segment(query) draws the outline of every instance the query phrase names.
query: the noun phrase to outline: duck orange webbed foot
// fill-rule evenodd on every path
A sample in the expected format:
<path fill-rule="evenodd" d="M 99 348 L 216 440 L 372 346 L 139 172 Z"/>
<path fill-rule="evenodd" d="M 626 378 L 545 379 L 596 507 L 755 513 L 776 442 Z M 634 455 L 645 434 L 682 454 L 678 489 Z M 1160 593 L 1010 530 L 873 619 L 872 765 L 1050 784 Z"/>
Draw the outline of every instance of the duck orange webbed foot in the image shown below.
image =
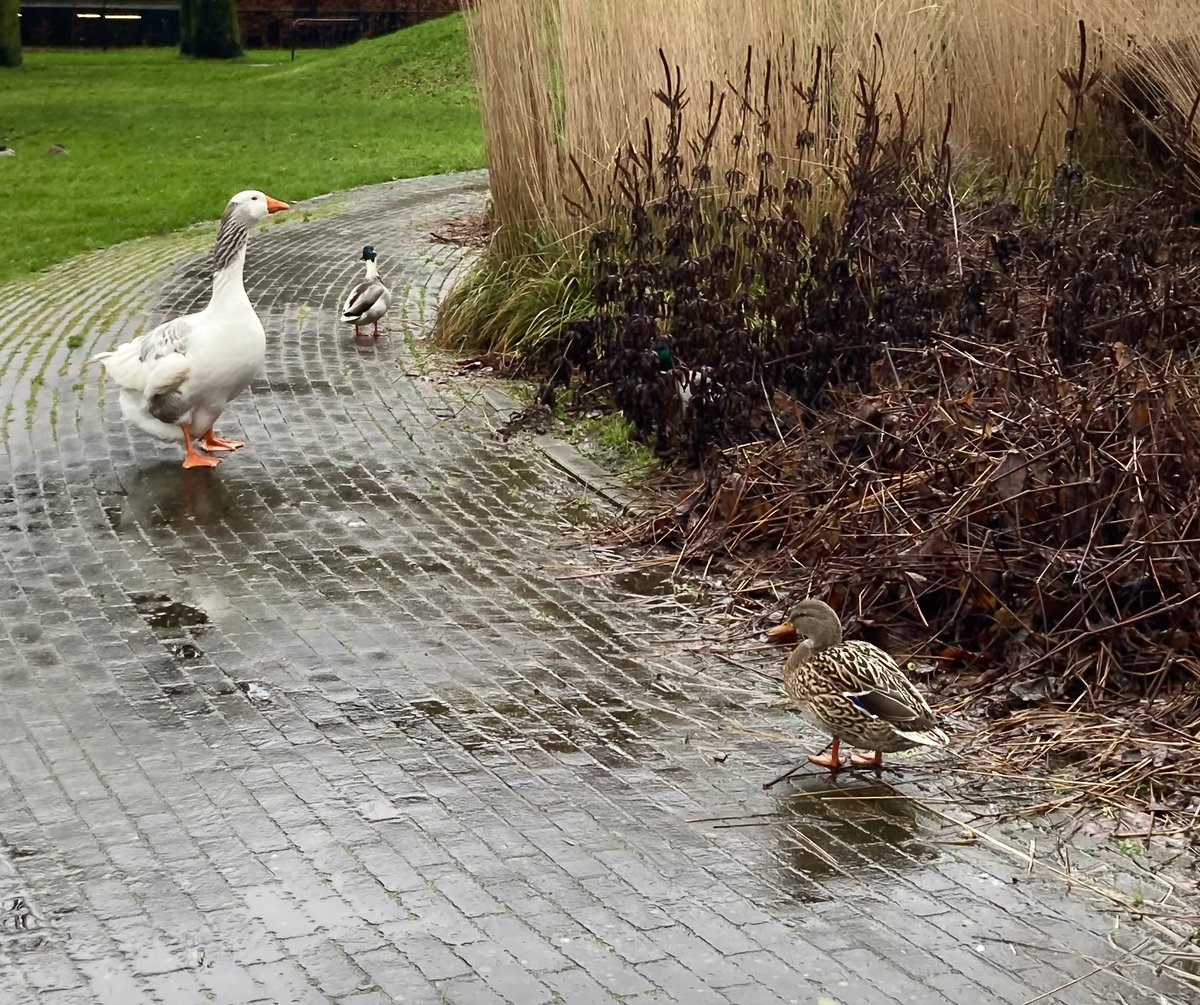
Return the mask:
<path fill-rule="evenodd" d="M 850 759 L 850 764 L 855 767 L 866 767 L 880 769 L 883 767 L 883 756 L 882 751 L 877 751 L 873 754 L 869 755 L 853 754 Z"/>
<path fill-rule="evenodd" d="M 813 764 L 827 769 L 831 772 L 835 772 L 844 767 L 845 763 L 840 756 L 840 742 L 836 737 L 832 742 L 828 754 L 808 755 L 808 761 Z"/>
<path fill-rule="evenodd" d="M 205 450 L 212 451 L 233 451 L 242 448 L 245 443 L 241 441 L 229 440 L 219 437 L 210 429 L 204 436 L 201 441 L 201 445 Z"/>

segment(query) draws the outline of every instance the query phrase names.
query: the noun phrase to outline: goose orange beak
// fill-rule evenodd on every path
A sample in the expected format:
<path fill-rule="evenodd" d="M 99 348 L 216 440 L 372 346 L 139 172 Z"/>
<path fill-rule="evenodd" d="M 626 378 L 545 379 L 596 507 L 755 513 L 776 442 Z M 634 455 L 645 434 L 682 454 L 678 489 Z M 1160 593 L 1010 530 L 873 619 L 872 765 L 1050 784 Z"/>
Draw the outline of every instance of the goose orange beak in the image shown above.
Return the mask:
<path fill-rule="evenodd" d="M 791 621 L 786 621 L 767 630 L 766 637 L 771 643 L 777 643 L 794 642 L 797 638 L 797 634 L 794 626 Z"/>
<path fill-rule="evenodd" d="M 267 196 L 267 206 L 268 214 L 272 214 L 277 212 L 289 210 L 290 206 L 286 203 Z"/>

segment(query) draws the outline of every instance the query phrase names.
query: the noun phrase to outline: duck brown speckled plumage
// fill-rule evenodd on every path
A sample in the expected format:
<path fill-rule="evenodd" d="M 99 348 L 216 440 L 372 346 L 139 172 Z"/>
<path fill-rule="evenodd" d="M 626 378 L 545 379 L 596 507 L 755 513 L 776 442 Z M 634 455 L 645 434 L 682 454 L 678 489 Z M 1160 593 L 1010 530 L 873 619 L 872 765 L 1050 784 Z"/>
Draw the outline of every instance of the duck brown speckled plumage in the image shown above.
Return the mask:
<path fill-rule="evenodd" d="M 783 685 L 791 704 L 810 724 L 833 737 L 832 748 L 827 756 L 811 755 L 810 762 L 834 771 L 844 766 L 839 754 L 840 743 L 875 751 L 874 756 L 853 755 L 850 760 L 853 765 L 881 767 L 883 753 L 903 751 L 919 746 L 937 747 L 948 743 L 948 737 L 937 724 L 935 713 L 888 653 L 865 641 L 843 641 L 841 623 L 835 611 L 820 600 L 808 599 L 795 606 L 787 619 L 800 640 L 785 664 Z"/>

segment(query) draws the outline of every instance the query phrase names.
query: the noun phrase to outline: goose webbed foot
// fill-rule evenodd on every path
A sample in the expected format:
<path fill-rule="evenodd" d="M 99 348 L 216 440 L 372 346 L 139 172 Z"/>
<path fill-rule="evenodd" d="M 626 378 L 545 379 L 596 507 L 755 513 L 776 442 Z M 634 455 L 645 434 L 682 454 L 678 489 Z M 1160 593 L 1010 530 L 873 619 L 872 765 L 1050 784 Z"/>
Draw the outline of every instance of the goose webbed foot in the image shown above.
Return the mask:
<path fill-rule="evenodd" d="M 182 465 L 184 469 L 203 468 L 209 468 L 216 467 L 220 462 L 219 458 L 204 455 L 197 452 L 193 444 L 190 425 L 182 425 L 185 455 Z"/>
<path fill-rule="evenodd" d="M 210 429 L 201 440 L 201 444 L 204 449 L 211 452 L 218 451 L 233 451 L 242 448 L 245 442 L 225 439 L 216 435 L 214 430 Z"/>

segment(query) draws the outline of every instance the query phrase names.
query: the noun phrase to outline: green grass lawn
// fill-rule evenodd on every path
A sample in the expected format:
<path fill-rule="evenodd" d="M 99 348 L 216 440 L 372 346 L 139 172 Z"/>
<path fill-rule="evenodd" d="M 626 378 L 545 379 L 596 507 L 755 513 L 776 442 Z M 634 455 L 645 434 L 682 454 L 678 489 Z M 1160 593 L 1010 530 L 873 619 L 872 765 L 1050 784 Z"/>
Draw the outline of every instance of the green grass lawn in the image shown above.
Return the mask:
<path fill-rule="evenodd" d="M 254 187 L 287 202 L 366 183 L 482 166 L 482 135 L 462 19 L 457 14 L 338 50 L 300 50 L 293 64 L 287 52 L 256 52 L 237 62 L 196 61 L 179 57 L 175 50 L 27 51 L 21 69 L 0 71 L 0 142 L 16 149 L 16 157 L 0 158 L 0 204 L 5 218 L 0 246 L 0 283 L 63 260 L 84 251 L 218 217 L 232 193 Z M 66 157 L 45 154 L 52 143 L 68 148 Z"/>

